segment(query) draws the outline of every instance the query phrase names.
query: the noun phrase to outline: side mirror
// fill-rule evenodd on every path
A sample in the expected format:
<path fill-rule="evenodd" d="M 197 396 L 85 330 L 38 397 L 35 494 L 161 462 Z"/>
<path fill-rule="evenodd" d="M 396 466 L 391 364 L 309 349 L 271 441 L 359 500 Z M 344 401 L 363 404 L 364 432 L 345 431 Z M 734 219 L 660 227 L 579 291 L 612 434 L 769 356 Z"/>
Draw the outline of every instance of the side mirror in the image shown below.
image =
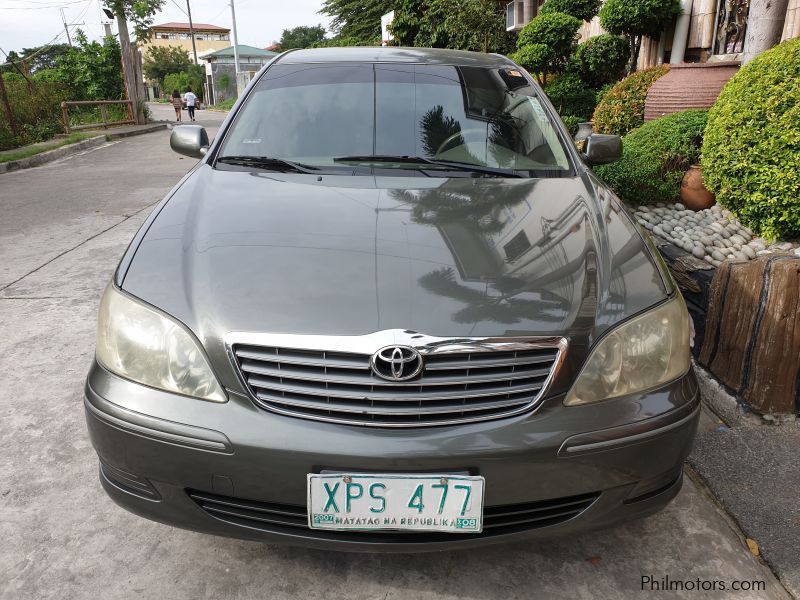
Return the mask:
<path fill-rule="evenodd" d="M 596 134 L 592 134 L 586 137 L 583 156 L 586 161 L 589 165 L 600 165 L 615 162 L 621 158 L 623 145 L 621 137 L 616 135 Z"/>
<path fill-rule="evenodd" d="M 210 144 L 207 132 L 204 127 L 196 125 L 180 125 L 173 128 L 170 140 L 170 145 L 172 150 L 179 154 L 195 158 L 202 158 L 206 153 Z"/>

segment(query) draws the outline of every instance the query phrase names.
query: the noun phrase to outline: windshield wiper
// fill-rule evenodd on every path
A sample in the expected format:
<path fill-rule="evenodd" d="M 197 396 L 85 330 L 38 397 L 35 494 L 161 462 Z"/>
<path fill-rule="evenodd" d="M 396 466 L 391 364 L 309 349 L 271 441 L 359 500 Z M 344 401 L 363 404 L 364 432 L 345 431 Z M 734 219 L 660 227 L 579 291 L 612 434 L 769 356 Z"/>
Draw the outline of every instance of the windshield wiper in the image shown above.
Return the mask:
<path fill-rule="evenodd" d="M 233 155 L 219 157 L 216 161 L 228 164 L 260 168 L 283 172 L 311 173 L 315 173 L 320 169 L 307 165 L 293 162 L 285 159 L 262 156 Z"/>
<path fill-rule="evenodd" d="M 511 169 L 498 168 L 463 162 L 442 160 L 419 156 L 391 155 L 355 155 L 351 156 L 336 157 L 332 160 L 335 162 L 364 162 L 381 163 L 424 164 L 441 167 L 499 177 L 513 177 L 518 178 L 523 176 Z"/>

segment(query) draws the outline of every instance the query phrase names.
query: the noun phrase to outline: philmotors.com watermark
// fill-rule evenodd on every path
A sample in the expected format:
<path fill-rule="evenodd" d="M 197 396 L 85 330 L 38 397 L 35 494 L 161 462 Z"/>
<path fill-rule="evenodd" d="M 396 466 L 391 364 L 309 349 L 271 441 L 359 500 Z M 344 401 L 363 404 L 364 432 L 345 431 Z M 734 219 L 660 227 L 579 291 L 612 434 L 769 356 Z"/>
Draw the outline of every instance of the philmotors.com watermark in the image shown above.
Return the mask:
<path fill-rule="evenodd" d="M 766 591 L 766 581 L 756 580 L 729 580 L 696 578 L 692 579 L 675 579 L 667 575 L 660 576 L 648 575 L 641 575 L 641 590 L 646 591 L 668 591 L 672 592 L 679 591 L 696 591 L 700 592 L 715 591 Z"/>

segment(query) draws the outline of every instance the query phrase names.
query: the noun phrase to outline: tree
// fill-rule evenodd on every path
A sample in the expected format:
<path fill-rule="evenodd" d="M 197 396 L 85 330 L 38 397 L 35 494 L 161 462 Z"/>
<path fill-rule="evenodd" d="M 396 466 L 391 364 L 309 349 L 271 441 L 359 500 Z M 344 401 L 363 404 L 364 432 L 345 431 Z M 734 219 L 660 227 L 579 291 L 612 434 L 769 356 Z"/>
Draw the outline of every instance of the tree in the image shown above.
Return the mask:
<path fill-rule="evenodd" d="M 394 9 L 396 3 L 392 0 L 324 0 L 320 13 L 331 16 L 331 27 L 337 37 L 348 38 L 359 44 L 378 44 L 381 36 L 381 16 L 388 13 Z"/>
<path fill-rule="evenodd" d="M 507 53 L 513 48 L 513 36 L 505 31 L 505 5 L 494 0 L 402 0 L 395 10 L 395 16 L 391 28 L 392 34 L 399 45 L 430 47 L 442 47 L 465 50 Z"/>
<path fill-rule="evenodd" d="M 203 66 L 191 64 L 183 71 L 166 75 L 164 79 L 163 86 L 166 93 L 170 93 L 175 90 L 184 93 L 190 88 L 197 95 L 200 100 L 203 100 L 203 85 L 205 78 L 205 72 Z"/>
<path fill-rule="evenodd" d="M 70 100 L 108 100 L 121 99 L 125 93 L 122 75 L 120 71 L 120 45 L 114 37 L 105 37 L 102 43 L 89 42 L 84 32 L 78 29 L 75 35 L 75 46 L 59 59 L 55 68 L 42 71 L 37 79 L 61 83 L 68 87 Z"/>
<path fill-rule="evenodd" d="M 164 85 L 164 79 L 167 75 L 184 71 L 192 64 L 188 51 L 177 46 L 151 46 L 148 49 L 143 60 L 143 70 L 145 75 L 149 80 L 156 81 L 163 89 Z"/>
<path fill-rule="evenodd" d="M 66 54 L 70 48 L 70 44 L 56 44 L 49 46 L 41 46 L 30 48 L 25 48 L 19 53 L 12 51 L 8 52 L 7 61 L 16 63 L 31 74 L 34 74 L 40 71 L 56 67 L 58 59 Z M 11 64 L 0 69 L 10 72 L 16 72 L 16 70 Z"/>
<path fill-rule="evenodd" d="M 577 32 L 581 24 L 580 19 L 564 13 L 552 12 L 538 15 L 521 30 L 517 41 L 518 49 L 515 59 L 533 72 L 541 85 L 546 85 L 549 75 L 560 73 L 566 69 L 577 42 Z"/>
<path fill-rule="evenodd" d="M 599 12 L 601 26 L 609 33 L 626 36 L 629 42 L 630 58 L 628 65 L 628 72 L 635 72 L 643 36 L 657 37 L 672 20 L 680 14 L 681 10 L 679 0 L 607 0 Z"/>
<path fill-rule="evenodd" d="M 307 48 L 324 41 L 326 30 L 321 24 L 314 26 L 300 26 L 290 29 L 284 29 L 279 42 L 282 51 L 296 48 Z"/>
<path fill-rule="evenodd" d="M 595 88 L 600 88 L 606 85 L 620 80 L 624 74 L 630 55 L 627 39 L 613 34 L 602 34 L 593 37 L 578 45 L 572 60 L 576 71 L 584 82 Z"/>
<path fill-rule="evenodd" d="M 590 21 L 597 15 L 601 4 L 601 0 L 547 0 L 540 9 L 539 14 L 557 13 L 562 13 L 570 15 L 584 21 Z"/>
<path fill-rule="evenodd" d="M 117 18 L 118 24 L 120 26 L 120 19 L 124 19 L 124 34 L 126 38 L 128 34 L 127 21 L 133 23 L 134 28 L 135 40 L 141 43 L 149 40 L 150 28 L 153 22 L 154 15 L 158 13 L 167 0 L 102 0 L 102 4 L 107 8 L 112 11 Z M 123 35 L 122 27 L 120 27 L 121 40 Z"/>

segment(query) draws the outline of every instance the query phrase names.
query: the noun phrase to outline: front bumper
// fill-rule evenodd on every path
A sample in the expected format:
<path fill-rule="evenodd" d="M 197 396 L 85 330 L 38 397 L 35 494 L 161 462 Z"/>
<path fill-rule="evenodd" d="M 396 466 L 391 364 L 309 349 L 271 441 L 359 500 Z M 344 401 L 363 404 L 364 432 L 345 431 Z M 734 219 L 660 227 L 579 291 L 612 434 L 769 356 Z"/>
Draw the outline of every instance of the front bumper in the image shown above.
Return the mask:
<path fill-rule="evenodd" d="M 147 518 L 196 531 L 239 538 L 354 550 L 418 552 L 514 541 L 593 529 L 652 514 L 665 506 L 681 489 L 683 461 L 691 449 L 699 414 L 699 392 L 693 372 L 659 390 L 582 407 L 563 407 L 561 396 L 545 400 L 535 411 L 515 417 L 473 424 L 419 429 L 389 430 L 323 423 L 274 414 L 256 407 L 249 399 L 232 394 L 228 403 L 216 404 L 154 390 L 117 377 L 95 364 L 87 378 L 85 404 L 89 433 L 101 462 L 101 481 L 108 494 L 122 507 Z M 377 472 L 468 472 L 486 477 L 484 534 L 354 533 L 311 530 L 304 525 L 307 473 L 325 470 Z M 525 518 L 503 516 L 524 511 Z"/>

